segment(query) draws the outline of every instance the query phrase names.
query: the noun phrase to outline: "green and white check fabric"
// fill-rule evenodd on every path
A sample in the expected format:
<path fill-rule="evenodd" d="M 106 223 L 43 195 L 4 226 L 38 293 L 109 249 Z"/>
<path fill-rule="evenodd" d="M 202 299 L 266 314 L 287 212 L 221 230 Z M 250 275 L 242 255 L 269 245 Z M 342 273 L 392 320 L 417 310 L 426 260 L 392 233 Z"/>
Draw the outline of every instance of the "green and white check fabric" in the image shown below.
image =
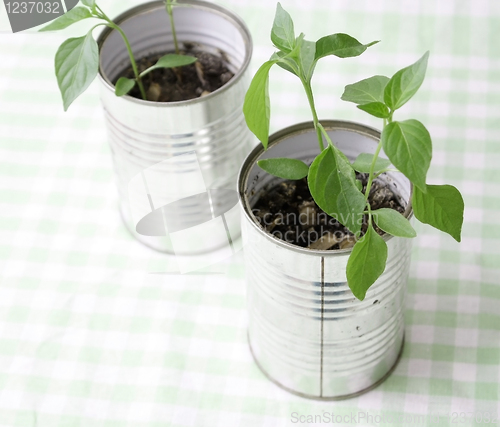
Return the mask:
<path fill-rule="evenodd" d="M 297 32 L 304 32 L 309 40 L 334 32 L 346 32 L 364 43 L 382 40 L 357 59 L 329 58 L 320 62 L 313 82 L 320 118 L 353 120 L 380 127 L 380 122 L 339 99 L 345 85 L 376 74 L 389 75 L 418 59 L 427 50 L 431 51 L 427 78 L 416 97 L 398 113 L 398 119 L 417 118 L 428 127 L 433 138 L 434 156 L 430 172 L 431 183 L 452 183 L 462 191 L 466 205 L 462 244 L 424 225 L 417 225 L 406 311 L 406 343 L 402 359 L 391 377 L 378 388 L 357 398 L 339 402 L 310 401 L 289 394 L 268 381 L 253 363 L 246 341 L 245 285 L 242 253 L 197 275 L 178 275 L 174 259 L 143 247 L 126 232 L 119 215 L 111 161 L 96 83 L 64 114 L 53 71 L 53 58 L 58 45 L 67 37 L 81 35 L 92 24 L 86 21 L 58 34 L 27 32 L 0 36 L 0 427 L 202 427 L 327 425 L 359 425 L 432 426 L 500 424 L 500 2 L 496 0 L 282 0 L 282 4 L 294 18 Z M 305 96 L 294 77 L 277 68 L 271 72 L 272 130 L 310 119 Z M 219 2 L 244 18 L 255 39 L 253 70 L 272 55 L 269 34 L 276 4 L 262 0 L 227 0 Z M 101 7 L 113 16 L 138 2 L 111 0 L 101 2 Z M 7 30 L 4 8 L 0 4 L 2 29 Z"/>

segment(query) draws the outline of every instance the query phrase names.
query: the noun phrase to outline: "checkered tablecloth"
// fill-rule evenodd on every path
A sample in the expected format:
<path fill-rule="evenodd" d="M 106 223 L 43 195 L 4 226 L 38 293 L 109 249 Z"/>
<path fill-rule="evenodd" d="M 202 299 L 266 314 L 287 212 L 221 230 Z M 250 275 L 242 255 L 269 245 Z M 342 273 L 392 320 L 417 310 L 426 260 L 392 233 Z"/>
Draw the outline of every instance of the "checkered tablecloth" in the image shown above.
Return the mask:
<path fill-rule="evenodd" d="M 253 362 L 246 342 L 245 279 L 242 254 L 197 274 L 177 275 L 174 259 L 143 247 L 126 232 L 119 215 L 110 154 L 96 84 L 64 114 L 53 72 L 53 55 L 65 37 L 80 35 L 90 24 L 81 23 L 62 34 L 0 33 L 0 427 L 237 427 L 275 427 L 301 425 L 334 425 L 461 426 L 500 425 L 500 0 L 282 0 L 282 4 L 296 20 L 296 29 L 312 40 L 333 32 L 347 32 L 362 41 L 383 40 L 357 59 L 328 58 L 318 66 L 314 84 L 320 118 L 357 120 L 380 128 L 380 122 L 339 99 L 344 85 L 378 73 L 389 75 L 431 50 L 427 79 L 417 95 L 399 114 L 398 118 L 417 118 L 427 125 L 433 138 L 434 156 L 430 172 L 430 182 L 454 184 L 463 192 L 466 205 L 462 244 L 426 226 L 417 225 L 406 310 L 406 344 L 401 361 L 390 378 L 371 393 L 342 402 L 317 402 L 290 395 L 267 380 Z M 271 72 L 272 131 L 310 118 L 306 100 L 297 81 L 279 68 Z M 276 4 L 265 0 L 227 0 L 219 2 L 243 17 L 255 38 L 253 70 L 273 53 L 268 36 Z M 112 16 L 139 2 L 131 0 L 101 0 L 101 6 Z M 5 12 L 0 4 L 0 24 L 7 31 Z"/>

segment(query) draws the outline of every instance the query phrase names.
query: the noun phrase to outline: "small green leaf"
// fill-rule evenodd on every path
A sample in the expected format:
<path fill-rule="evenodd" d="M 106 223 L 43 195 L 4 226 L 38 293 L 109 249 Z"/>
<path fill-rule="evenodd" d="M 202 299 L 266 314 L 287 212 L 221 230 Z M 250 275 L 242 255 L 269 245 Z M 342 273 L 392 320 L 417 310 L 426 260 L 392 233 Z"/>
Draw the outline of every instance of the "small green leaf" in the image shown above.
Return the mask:
<path fill-rule="evenodd" d="M 185 66 L 193 63 L 197 61 L 197 58 L 192 56 L 186 55 L 168 54 L 163 56 L 158 60 L 156 64 L 145 70 L 140 74 L 140 77 L 143 77 L 152 71 L 156 69 L 163 68 L 173 68 Z"/>
<path fill-rule="evenodd" d="M 402 69 L 395 74 L 390 80 L 385 89 L 384 94 L 384 100 L 386 105 L 394 111 L 403 106 L 419 89 L 425 77 L 429 54 L 427 51 L 419 60 L 412 65 Z"/>
<path fill-rule="evenodd" d="M 365 153 L 361 153 L 356 159 L 352 166 L 356 171 L 364 173 L 369 173 L 371 169 L 371 164 L 373 160 L 373 154 Z M 374 172 L 381 171 L 388 168 L 392 164 L 389 160 L 379 157 L 378 156 L 375 163 Z"/>
<path fill-rule="evenodd" d="M 384 91 L 386 86 L 390 79 L 387 77 L 377 75 L 350 85 L 347 85 L 341 98 L 342 100 L 359 104 L 365 104 L 373 102 L 384 102 Z"/>
<path fill-rule="evenodd" d="M 288 13 L 284 10 L 278 1 L 275 16 L 271 33 L 271 39 L 274 44 L 278 48 L 283 51 L 288 52 L 292 51 L 295 46 L 295 40 L 294 27 L 292 19 Z"/>
<path fill-rule="evenodd" d="M 346 273 L 349 286 L 355 297 L 360 300 L 364 299 L 367 291 L 370 287 L 380 276 L 384 272 L 387 259 L 387 246 L 383 238 L 377 234 L 370 224 L 365 235 L 361 239 L 357 241 L 353 248 L 348 261 Z"/>
<path fill-rule="evenodd" d="M 330 145 L 315 158 L 309 169 L 308 178 L 308 184 L 311 195 L 320 208 L 327 213 L 333 213 L 337 211 L 337 200 L 338 194 L 330 197 L 326 198 L 325 191 L 326 187 L 332 187 L 338 191 L 339 186 L 338 175 L 331 172 L 337 171 L 337 163 L 335 153 Z M 328 185 L 329 178 L 331 180 L 336 180 L 336 182 L 332 182 Z"/>
<path fill-rule="evenodd" d="M 98 47 L 96 42 L 92 36 L 92 29 L 86 34 L 88 35 L 78 38 L 71 38 L 65 41 L 59 48 L 55 57 L 55 67 L 58 84 L 62 95 L 65 111 L 77 97 L 87 89 L 97 75 L 98 71 Z"/>
<path fill-rule="evenodd" d="M 270 105 L 268 88 L 269 74 L 269 70 L 277 61 L 266 61 L 259 69 L 253 78 L 245 97 L 243 109 L 244 114 L 247 125 L 250 129 L 262 143 L 267 150 L 269 134 L 270 110 Z"/>
<path fill-rule="evenodd" d="M 385 232 L 395 236 L 409 238 L 413 238 L 417 235 L 407 218 L 395 210 L 387 208 L 382 208 L 371 212 L 375 221 L 379 228 Z"/>
<path fill-rule="evenodd" d="M 289 72 L 297 76 L 297 71 L 299 67 L 294 58 L 289 57 L 287 53 L 281 51 L 277 51 L 271 56 L 270 61 L 276 62 L 277 65 Z"/>
<path fill-rule="evenodd" d="M 91 7 L 89 8 L 93 8 L 95 5 L 96 0 L 81 0 L 81 4 L 82 3 L 86 6 Z"/>
<path fill-rule="evenodd" d="M 412 200 L 413 208 L 416 217 L 422 222 L 430 225 L 450 235 L 457 241 L 461 242 L 461 231 L 463 223 L 464 206 L 464 202 L 459 190 L 450 185 L 427 185 L 427 193 L 423 193 L 419 188 L 414 188 Z"/>
<path fill-rule="evenodd" d="M 115 92 L 116 96 L 121 96 L 125 95 L 130 92 L 131 89 L 135 86 L 136 82 L 134 79 L 129 79 L 124 77 L 120 77 L 117 82 L 115 86 Z"/>
<path fill-rule="evenodd" d="M 366 104 L 360 105 L 356 107 L 378 118 L 387 118 L 390 116 L 390 112 L 387 106 L 384 104 L 380 102 L 374 102 Z"/>
<path fill-rule="evenodd" d="M 429 133 L 423 124 L 416 120 L 407 120 L 400 122 L 393 122 L 386 126 L 383 131 L 381 137 L 384 150 L 394 166 L 404 174 L 414 185 L 418 187 L 424 192 L 426 191 L 426 176 L 430 165 L 432 154 L 432 143 Z"/>
<path fill-rule="evenodd" d="M 53 22 L 39 30 L 40 32 L 49 31 L 54 31 L 64 29 L 77 22 L 88 18 L 92 18 L 93 16 L 90 11 L 86 8 L 82 7 L 75 7 L 63 15 L 53 21 Z"/>
<path fill-rule="evenodd" d="M 301 161 L 296 159 L 284 158 L 274 158 L 270 159 L 265 159 L 258 161 L 258 165 L 264 170 L 269 173 L 273 175 L 284 179 L 297 180 L 304 178 L 308 175 L 309 167 L 305 163 Z"/>
<path fill-rule="evenodd" d="M 315 60 L 316 61 L 325 56 L 333 55 L 342 58 L 353 57 L 358 56 L 364 52 L 369 47 L 379 42 L 375 41 L 368 44 L 364 45 L 354 38 L 346 34 L 338 33 L 339 34 L 334 34 L 323 37 L 316 42 Z"/>

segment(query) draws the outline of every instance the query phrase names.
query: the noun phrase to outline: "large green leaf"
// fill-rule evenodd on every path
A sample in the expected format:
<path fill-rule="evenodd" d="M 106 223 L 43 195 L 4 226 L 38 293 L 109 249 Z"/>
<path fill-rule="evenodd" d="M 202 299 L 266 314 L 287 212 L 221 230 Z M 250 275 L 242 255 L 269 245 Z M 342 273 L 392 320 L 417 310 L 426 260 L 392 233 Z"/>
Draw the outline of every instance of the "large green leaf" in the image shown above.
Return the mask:
<path fill-rule="evenodd" d="M 294 58 L 289 57 L 287 53 L 281 51 L 277 51 L 271 56 L 270 61 L 276 62 L 277 65 L 289 72 L 295 75 L 298 75 L 296 70 L 298 70 L 299 66 Z"/>
<path fill-rule="evenodd" d="M 356 107 L 378 118 L 389 118 L 390 116 L 390 112 L 388 108 L 384 103 L 378 102 L 372 102 L 367 104 L 359 105 Z"/>
<path fill-rule="evenodd" d="M 274 158 L 270 159 L 265 159 L 258 161 L 258 166 L 267 172 L 273 175 L 284 179 L 297 180 L 301 179 L 307 176 L 309 168 L 305 163 L 297 159 L 283 158 Z"/>
<path fill-rule="evenodd" d="M 338 175 L 338 173 L 332 173 L 337 170 L 337 163 L 335 153 L 330 145 L 318 155 L 310 166 L 308 176 L 308 184 L 311 195 L 320 208 L 328 214 L 337 212 L 337 200 L 338 194 L 334 195 L 330 193 L 328 198 L 326 198 L 325 190 L 328 187 L 339 190 L 340 185 Z"/>
<path fill-rule="evenodd" d="M 290 52 L 295 46 L 295 40 L 294 27 L 293 22 L 289 14 L 284 10 L 278 1 L 275 16 L 271 33 L 271 39 L 275 46 L 281 50 L 286 52 Z"/>
<path fill-rule="evenodd" d="M 82 3 L 87 6 L 91 8 L 93 8 L 95 4 L 96 0 L 81 0 Z"/>
<path fill-rule="evenodd" d="M 300 54 L 299 56 L 300 60 L 300 64 L 303 71 L 303 76 L 306 82 L 310 82 L 315 67 L 316 61 L 315 57 L 316 47 L 316 43 L 311 41 L 306 40 L 302 40 L 300 46 Z"/>
<path fill-rule="evenodd" d="M 346 34 L 340 33 L 324 36 L 316 42 L 315 60 L 316 61 L 325 56 L 333 55 L 342 58 L 353 57 L 358 56 L 364 52 L 369 47 L 379 42 L 375 41 L 368 44 L 364 45 L 354 38 Z"/>
<path fill-rule="evenodd" d="M 371 163 L 372 165 L 374 155 L 367 153 L 362 153 L 358 155 L 358 156 L 352 166 L 356 171 L 364 173 L 369 173 L 371 170 Z M 388 160 L 377 156 L 377 160 L 375 161 L 374 172 L 381 171 L 388 168 L 392 163 Z"/>
<path fill-rule="evenodd" d="M 168 54 L 163 56 L 158 60 L 156 64 L 143 71 L 140 75 L 140 77 L 143 77 L 152 71 L 156 69 L 163 68 L 173 68 L 185 66 L 193 63 L 197 61 L 197 58 L 192 56 L 187 55 L 173 54 Z"/>
<path fill-rule="evenodd" d="M 258 138 L 266 150 L 268 145 L 270 114 L 270 105 L 268 88 L 269 74 L 269 70 L 277 61 L 266 61 L 259 69 L 253 78 L 245 97 L 243 109 L 246 122 L 249 128 Z"/>
<path fill-rule="evenodd" d="M 355 176 L 355 174 L 349 162 L 342 156 L 338 150 L 330 145 L 318 155 L 309 168 L 308 183 L 311 194 L 313 198 L 320 208 L 324 210 L 327 214 L 336 218 L 353 233 L 356 234 L 360 230 L 365 203 L 363 194 L 360 191 Z"/>
<path fill-rule="evenodd" d="M 384 91 L 386 86 L 390 79 L 387 77 L 377 75 L 346 86 L 343 94 L 341 98 L 342 100 L 359 104 L 366 104 L 374 102 L 384 102 Z"/>
<path fill-rule="evenodd" d="M 40 32 L 49 31 L 54 31 L 64 29 L 77 22 L 88 18 L 92 18 L 93 16 L 90 11 L 86 8 L 82 7 L 75 7 L 63 15 L 56 19 L 48 25 L 44 27 L 39 30 Z"/>
<path fill-rule="evenodd" d="M 429 54 L 427 51 L 417 62 L 412 65 L 402 69 L 395 74 L 390 80 L 385 89 L 384 94 L 384 100 L 386 105 L 390 107 L 393 111 L 398 109 L 406 103 L 419 89 L 425 77 Z"/>
<path fill-rule="evenodd" d="M 374 282 L 378 279 L 385 269 L 387 258 L 387 246 L 383 238 L 376 233 L 371 224 L 362 239 L 358 240 L 353 248 L 348 261 L 346 273 L 349 286 L 356 298 L 360 300 L 364 299 L 367 291 Z"/>
<path fill-rule="evenodd" d="M 428 169 L 430 165 L 432 154 L 432 143 L 429 133 L 423 124 L 414 119 L 400 122 L 393 122 L 386 126 L 383 131 L 381 137 L 384 151 L 396 168 L 400 170 L 414 185 L 418 187 L 424 192 L 426 191 L 426 177 Z"/>
<path fill-rule="evenodd" d="M 120 77 L 117 82 L 115 86 L 115 92 L 116 96 L 121 96 L 125 95 L 130 92 L 131 89 L 135 86 L 136 82 L 134 79 L 130 79 L 125 77 Z"/>
<path fill-rule="evenodd" d="M 354 234 L 356 235 L 360 232 L 363 221 L 363 215 L 366 203 L 364 196 L 350 177 L 343 174 L 339 174 L 339 178 L 341 187 L 337 198 L 338 220 Z M 326 190 L 326 195 L 328 196 L 329 187 Z"/>
<path fill-rule="evenodd" d="M 374 220 L 380 229 L 394 236 L 409 238 L 413 238 L 417 235 L 407 218 L 395 210 L 387 208 L 382 208 L 372 212 Z"/>
<path fill-rule="evenodd" d="M 423 193 L 419 188 L 414 188 L 412 202 L 415 215 L 421 222 L 428 224 L 450 235 L 459 242 L 461 241 L 461 231 L 463 223 L 464 207 L 464 202 L 459 190 L 450 185 L 427 185 L 427 193 Z"/>
<path fill-rule="evenodd" d="M 57 81 L 62 95 L 65 111 L 70 105 L 79 95 L 85 91 L 97 75 L 98 71 L 98 46 L 92 36 L 92 30 L 85 36 L 78 38 L 71 38 L 65 41 L 59 48 L 55 57 L 55 66 Z"/>

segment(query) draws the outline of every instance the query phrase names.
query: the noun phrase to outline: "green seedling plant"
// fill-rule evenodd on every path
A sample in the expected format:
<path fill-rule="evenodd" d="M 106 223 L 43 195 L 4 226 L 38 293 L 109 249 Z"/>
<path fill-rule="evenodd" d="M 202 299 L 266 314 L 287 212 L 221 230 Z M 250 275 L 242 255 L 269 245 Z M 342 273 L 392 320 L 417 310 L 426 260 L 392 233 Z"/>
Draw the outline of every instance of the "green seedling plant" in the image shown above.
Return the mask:
<path fill-rule="evenodd" d="M 172 8 L 176 0 L 166 0 L 166 9 L 172 24 L 176 53 L 162 56 L 156 64 L 141 72 L 140 73 L 128 39 L 124 31 L 107 16 L 97 4 L 95 0 L 81 0 L 81 5 L 72 9 L 39 31 L 55 31 L 64 29 L 79 21 L 91 18 L 97 19 L 101 21 L 90 29 L 87 34 L 81 37 L 68 39 L 61 44 L 55 56 L 55 68 L 58 85 L 63 99 L 64 110 L 66 111 L 73 101 L 86 90 L 98 74 L 99 66 L 98 46 L 92 34 L 94 29 L 101 26 L 106 26 L 118 31 L 125 43 L 135 78 L 131 79 L 124 77 L 119 78 L 115 86 L 115 95 L 120 96 L 126 95 L 137 85 L 143 99 L 147 101 L 147 96 L 142 79 L 153 70 L 160 68 L 176 68 L 194 63 L 198 58 L 186 55 L 181 55 L 178 46 L 173 19 Z"/>
<path fill-rule="evenodd" d="M 411 201 L 414 213 L 417 219 L 451 235 L 454 239 L 460 242 L 463 219 L 464 203 L 460 192 L 452 185 L 428 185 L 426 179 L 432 156 L 432 142 L 428 131 L 422 123 L 414 119 L 399 121 L 394 120 L 394 114 L 417 92 L 425 77 L 429 53 L 425 53 L 417 62 L 397 72 L 390 78 L 383 76 L 375 76 L 347 86 L 340 99 L 354 103 L 360 109 L 384 121 L 381 137 L 374 154 L 362 153 L 352 163 L 333 143 L 318 119 L 311 87 L 311 81 L 317 60 L 331 55 L 343 58 L 358 56 L 377 41 L 364 45 L 346 34 L 333 34 L 322 38 L 315 42 L 305 40 L 303 33 L 295 37 L 293 20 L 278 2 L 271 35 L 272 42 L 278 50 L 257 71 L 246 94 L 244 110 L 247 125 L 267 150 L 270 118 L 269 83 L 269 70 L 276 64 L 299 78 L 307 96 L 318 141 L 319 153 L 310 166 L 294 158 L 275 158 L 258 161 L 258 165 L 268 173 L 283 179 L 297 180 L 306 177 L 311 195 L 319 207 L 346 227 L 352 232 L 356 240 L 348 261 L 346 273 L 348 284 L 355 297 L 363 301 L 369 288 L 385 270 L 388 251 L 386 241 L 375 231 L 374 224 L 389 235 L 413 239 L 417 235 L 408 219 L 395 210 L 383 208 L 372 211 L 368 199 L 374 179 L 385 172 L 396 171 L 403 173 L 411 182 L 413 187 Z M 360 182 L 356 177 L 356 171 L 369 174 L 365 193 Z M 365 214 L 368 220 L 366 232 L 362 235 L 361 229 Z M 382 148 L 389 160 L 379 157 Z"/>

